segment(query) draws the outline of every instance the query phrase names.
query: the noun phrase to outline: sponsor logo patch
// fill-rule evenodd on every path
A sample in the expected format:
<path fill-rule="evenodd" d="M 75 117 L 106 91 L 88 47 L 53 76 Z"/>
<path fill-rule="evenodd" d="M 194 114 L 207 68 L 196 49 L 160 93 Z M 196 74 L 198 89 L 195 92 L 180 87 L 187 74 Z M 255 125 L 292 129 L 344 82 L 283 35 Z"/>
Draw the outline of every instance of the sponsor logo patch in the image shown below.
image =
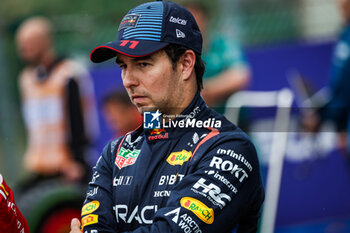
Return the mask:
<path fill-rule="evenodd" d="M 82 218 L 82 227 L 86 227 L 85 226 L 98 223 L 98 215 L 93 214 L 89 214 L 91 215 L 88 215 Z"/>
<path fill-rule="evenodd" d="M 180 201 L 181 206 L 191 211 L 204 222 L 208 224 L 212 224 L 214 220 L 214 213 L 213 209 L 206 206 L 205 204 L 198 200 L 191 197 L 183 197 Z"/>
<path fill-rule="evenodd" d="M 124 167 L 132 165 L 135 163 L 138 156 L 140 152 L 140 150 L 135 150 L 137 149 L 132 150 L 126 149 L 122 147 L 121 147 L 119 152 L 116 157 L 115 163 L 118 167 L 120 169 Z"/>
<path fill-rule="evenodd" d="M 5 193 L 7 197 L 9 194 L 6 190 L 3 184 L 0 185 L 0 186 L 3 190 Z"/>
<path fill-rule="evenodd" d="M 217 179 L 227 186 L 234 194 L 237 194 L 238 191 L 236 187 L 227 179 L 222 175 L 220 175 L 218 171 L 210 170 L 204 172 L 208 174 L 209 175 L 213 175 L 213 177 Z"/>
<path fill-rule="evenodd" d="M 169 22 L 176 23 L 176 24 L 185 25 L 187 24 L 187 20 L 183 19 L 182 19 L 178 17 L 171 16 L 169 20 Z"/>
<path fill-rule="evenodd" d="M 158 135 L 164 132 L 165 134 L 166 130 L 164 129 L 153 129 L 150 133 L 150 135 Z"/>
<path fill-rule="evenodd" d="M 9 201 L 7 206 L 10 208 L 11 208 L 11 209 L 17 217 L 16 207 L 15 203 Z"/>
<path fill-rule="evenodd" d="M 86 215 L 91 213 L 98 209 L 100 205 L 99 201 L 95 200 L 93 201 L 88 203 L 83 206 L 81 215 Z"/>
<path fill-rule="evenodd" d="M 163 215 L 165 216 L 169 216 L 173 218 L 171 220 L 179 226 L 179 228 L 181 228 L 183 232 L 188 233 L 202 233 L 202 231 L 197 223 L 191 217 L 186 214 L 184 214 L 180 216 L 180 211 L 181 207 L 179 207 L 169 212 Z"/>
<path fill-rule="evenodd" d="M 176 29 L 176 34 L 177 38 L 185 38 L 186 37 L 185 33 L 178 29 Z"/>
<path fill-rule="evenodd" d="M 127 14 L 122 20 L 118 29 L 118 31 L 124 29 L 124 28 L 128 28 L 131 27 L 136 28 L 138 22 L 141 16 L 142 15 L 136 14 Z"/>
<path fill-rule="evenodd" d="M 209 166 L 223 171 L 227 171 L 234 175 L 241 183 L 247 178 L 248 178 L 248 175 L 246 171 L 238 166 L 237 164 L 233 164 L 231 161 L 227 160 L 223 160 L 222 158 L 215 156 L 214 155 Z"/>
<path fill-rule="evenodd" d="M 92 189 L 87 193 L 87 197 L 91 197 L 97 194 L 98 192 L 98 188 L 100 187 L 96 187 Z"/>
<path fill-rule="evenodd" d="M 92 177 L 92 180 L 88 183 L 90 184 L 94 184 L 95 183 L 97 178 L 100 176 L 97 171 L 95 171 Z"/>
<path fill-rule="evenodd" d="M 228 155 L 233 158 L 237 160 L 242 162 L 249 170 L 251 172 L 253 170 L 252 166 L 245 158 L 242 154 L 238 154 L 234 151 L 230 149 L 223 149 L 219 148 L 217 151 L 217 154 L 221 154 Z"/>
<path fill-rule="evenodd" d="M 157 212 L 158 206 L 156 205 L 149 205 L 141 207 L 137 205 L 134 209 L 130 210 L 128 206 L 123 204 L 118 204 L 120 205 L 116 205 L 112 208 L 115 210 L 115 214 L 117 223 L 123 222 L 126 223 L 131 223 L 135 220 L 140 224 L 152 224 L 153 222 L 153 217 L 156 212 Z"/>
<path fill-rule="evenodd" d="M 168 157 L 166 161 L 171 165 L 175 166 L 176 165 L 183 165 L 183 163 L 189 160 L 192 156 L 192 152 L 190 151 L 183 150 L 180 152 L 172 152 Z"/>
<path fill-rule="evenodd" d="M 163 190 L 161 191 L 154 191 L 154 197 L 169 197 L 171 193 L 171 191 L 167 190 Z"/>
<path fill-rule="evenodd" d="M 165 139 L 169 138 L 169 133 L 164 129 L 154 129 L 150 131 L 150 136 L 148 136 L 148 139 L 149 141 L 161 139 Z"/>
<path fill-rule="evenodd" d="M 202 178 L 200 178 L 193 186 L 191 189 L 192 191 L 205 197 L 214 204 L 217 205 L 222 209 L 231 201 L 231 197 L 225 193 L 221 193 L 221 188 L 220 188 L 216 185 L 212 183 L 206 184 L 206 179 Z"/>
<path fill-rule="evenodd" d="M 191 141 L 186 144 L 191 147 L 192 147 L 199 142 L 200 138 L 198 134 L 198 133 L 195 132 L 192 137 L 192 143 Z"/>
<path fill-rule="evenodd" d="M 134 176 L 120 176 L 118 177 L 114 177 L 113 182 L 113 186 L 128 185 L 130 185 L 132 183 L 133 177 Z"/>
<path fill-rule="evenodd" d="M 181 181 L 183 179 L 184 175 L 182 174 L 176 173 L 178 174 L 166 175 L 161 176 L 159 181 L 158 185 L 173 185 L 177 182 L 175 181 Z"/>
<path fill-rule="evenodd" d="M 9 195 L 5 188 L 3 184 L 0 185 L 0 187 L 3 189 L 0 189 L 0 194 L 5 198 L 3 199 L 7 200 L 7 196 Z"/>

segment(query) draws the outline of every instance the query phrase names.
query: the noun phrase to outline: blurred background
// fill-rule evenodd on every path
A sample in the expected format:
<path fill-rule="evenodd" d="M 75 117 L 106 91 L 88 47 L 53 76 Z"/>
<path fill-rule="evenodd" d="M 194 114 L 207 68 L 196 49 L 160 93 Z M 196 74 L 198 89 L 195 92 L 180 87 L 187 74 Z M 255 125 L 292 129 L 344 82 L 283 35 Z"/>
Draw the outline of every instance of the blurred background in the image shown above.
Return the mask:
<path fill-rule="evenodd" d="M 335 126 L 327 123 L 318 133 L 304 133 L 301 126 L 305 97 L 309 92 L 314 93 L 328 85 L 335 46 L 345 23 L 337 7 L 337 0 L 220 0 L 216 1 L 202 0 L 210 15 L 209 28 L 226 35 L 241 46 L 250 75 L 250 80 L 245 89 L 249 91 L 278 91 L 286 87 L 292 91 L 293 99 L 288 128 L 280 131 L 288 133 L 283 153 L 282 170 L 275 222 L 275 232 L 337 232 L 341 233 L 350 232 L 350 170 L 348 154 L 339 144 Z M 104 145 L 117 134 L 110 121 L 106 120 L 104 107 L 106 95 L 121 87 L 120 71 L 113 61 L 97 65 L 89 62 L 89 55 L 93 48 L 115 39 L 119 23 L 128 10 L 146 1 L 84 0 L 69 1 L 65 0 L 1 0 L 0 6 L 0 170 L 10 186 L 14 186 L 29 174 L 24 168 L 23 159 L 27 143 L 27 134 L 23 118 L 18 76 L 25 65 L 18 56 L 16 45 L 16 32 L 20 24 L 29 17 L 39 15 L 48 17 L 53 23 L 55 40 L 54 44 L 58 54 L 73 58 L 87 68 L 93 80 L 97 109 L 100 135 L 93 145 L 95 152 L 89 160 L 92 166 L 95 163 Z M 273 128 L 268 128 L 275 119 L 275 110 L 255 114 L 255 109 L 247 109 L 249 120 L 242 127 L 249 131 L 258 148 L 264 179 L 267 180 L 271 150 L 274 138 L 272 134 Z M 225 105 L 233 108 L 237 110 L 236 106 Z M 177 3 L 187 3 L 183 0 Z"/>

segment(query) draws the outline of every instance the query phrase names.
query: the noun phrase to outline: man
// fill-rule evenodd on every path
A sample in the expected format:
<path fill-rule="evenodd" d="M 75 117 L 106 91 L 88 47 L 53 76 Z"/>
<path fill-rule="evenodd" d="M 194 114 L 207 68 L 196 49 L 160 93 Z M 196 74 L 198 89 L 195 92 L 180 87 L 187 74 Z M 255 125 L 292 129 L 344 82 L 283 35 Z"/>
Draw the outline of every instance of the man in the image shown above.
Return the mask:
<path fill-rule="evenodd" d="M 32 17 L 23 22 L 17 31 L 16 40 L 20 57 L 27 65 L 20 75 L 19 82 L 22 97 L 24 118 L 28 133 L 28 145 L 24 160 L 26 168 L 35 175 L 33 181 L 39 180 L 44 177 L 61 176 L 70 181 L 78 181 L 84 178 L 86 162 L 86 154 L 96 132 L 96 112 L 94 106 L 94 99 L 92 83 L 88 74 L 85 69 L 74 61 L 60 57 L 55 53 L 53 37 L 53 28 L 51 22 L 43 17 Z"/>
<path fill-rule="evenodd" d="M 18 208 L 15 202 L 13 193 L 11 189 L 7 185 L 1 174 L 0 175 L 0 232 L 13 233 L 30 233 L 29 228 L 27 222 Z"/>
<path fill-rule="evenodd" d="M 115 57 L 122 70 L 122 81 L 133 103 L 144 116 L 144 125 L 108 144 L 105 148 L 94 169 L 93 177 L 90 183 L 85 203 L 82 209 L 82 230 L 87 233 L 102 232 L 230 232 L 237 227 L 237 232 L 256 232 L 260 209 L 264 195 L 255 148 L 246 135 L 222 116 L 207 107 L 200 94 L 204 65 L 201 59 L 202 37 L 199 29 L 191 13 L 176 3 L 157 1 L 143 4 L 129 11 L 120 24 L 116 41 L 97 47 L 91 54 L 92 61 L 99 62 Z M 73 218 L 71 225 L 71 233 L 80 233 L 80 222 Z"/>
<path fill-rule="evenodd" d="M 103 99 L 102 104 L 103 115 L 108 126 L 112 131 L 115 138 L 124 135 L 140 126 L 142 122 L 142 116 L 138 113 L 137 109 L 130 100 L 128 95 L 125 90 L 116 90 L 106 95 Z"/>

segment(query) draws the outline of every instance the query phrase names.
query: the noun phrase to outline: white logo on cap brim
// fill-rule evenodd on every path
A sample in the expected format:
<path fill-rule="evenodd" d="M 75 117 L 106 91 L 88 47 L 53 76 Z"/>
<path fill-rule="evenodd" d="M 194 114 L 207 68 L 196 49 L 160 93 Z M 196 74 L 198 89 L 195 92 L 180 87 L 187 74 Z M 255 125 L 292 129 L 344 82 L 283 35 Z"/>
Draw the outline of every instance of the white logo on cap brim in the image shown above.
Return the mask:
<path fill-rule="evenodd" d="M 176 34 L 177 38 L 185 38 L 186 37 L 185 33 L 184 33 L 178 29 L 176 29 Z"/>

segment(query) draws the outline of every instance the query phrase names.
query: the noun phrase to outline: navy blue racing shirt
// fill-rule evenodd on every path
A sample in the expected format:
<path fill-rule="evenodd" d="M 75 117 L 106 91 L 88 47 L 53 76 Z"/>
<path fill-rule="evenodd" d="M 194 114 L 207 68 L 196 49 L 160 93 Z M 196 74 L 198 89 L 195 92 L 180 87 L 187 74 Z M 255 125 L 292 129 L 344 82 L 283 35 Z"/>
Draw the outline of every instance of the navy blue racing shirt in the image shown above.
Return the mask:
<path fill-rule="evenodd" d="M 189 106 L 180 115 L 185 117 L 181 123 L 179 117 L 170 122 L 166 122 L 161 129 L 148 130 L 141 127 L 109 143 L 104 149 L 96 165 L 93 169 L 93 174 L 82 211 L 83 233 L 126 232 L 144 233 L 149 232 L 159 233 L 174 232 L 184 233 L 231 232 L 236 227 L 238 233 L 257 232 L 257 223 L 260 216 L 260 208 L 264 199 L 264 194 L 255 147 L 247 135 L 225 118 L 206 106 L 204 101 L 198 92 Z"/>

